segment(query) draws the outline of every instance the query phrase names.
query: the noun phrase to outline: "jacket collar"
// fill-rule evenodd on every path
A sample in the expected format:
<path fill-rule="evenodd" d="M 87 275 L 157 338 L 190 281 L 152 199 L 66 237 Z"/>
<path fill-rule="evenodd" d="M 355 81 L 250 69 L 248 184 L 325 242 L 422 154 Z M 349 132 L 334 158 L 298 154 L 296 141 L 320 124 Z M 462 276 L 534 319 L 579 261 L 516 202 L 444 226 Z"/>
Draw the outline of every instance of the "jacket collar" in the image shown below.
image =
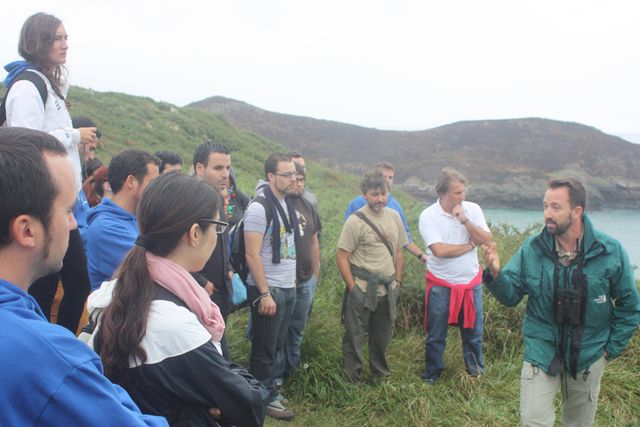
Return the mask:
<path fill-rule="evenodd" d="M 599 241 L 595 235 L 593 225 L 588 215 L 585 213 L 582 218 L 583 222 L 583 236 L 582 241 L 584 249 L 584 259 L 586 260 L 601 254 L 601 253 L 605 251 L 605 246 Z M 554 248 L 555 246 L 554 236 L 547 231 L 546 227 L 544 227 L 540 234 L 535 237 L 532 243 L 534 247 L 538 248 L 543 254 L 552 258 L 556 256 Z"/>

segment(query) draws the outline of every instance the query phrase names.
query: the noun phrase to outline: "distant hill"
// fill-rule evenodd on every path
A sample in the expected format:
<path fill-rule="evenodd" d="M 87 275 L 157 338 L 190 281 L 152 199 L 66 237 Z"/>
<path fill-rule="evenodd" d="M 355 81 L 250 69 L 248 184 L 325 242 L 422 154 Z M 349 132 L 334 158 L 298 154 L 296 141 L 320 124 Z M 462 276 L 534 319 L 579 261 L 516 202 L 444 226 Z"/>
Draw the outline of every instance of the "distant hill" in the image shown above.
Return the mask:
<path fill-rule="evenodd" d="M 614 133 L 618 136 L 628 141 L 638 144 L 640 144 L 640 133 Z"/>
<path fill-rule="evenodd" d="M 508 207 L 539 207 L 547 178 L 552 176 L 569 175 L 582 179 L 587 185 L 592 207 L 640 207 L 640 146 L 582 124 L 535 118 L 459 122 L 423 131 L 391 131 L 368 128 L 342 123 L 266 111 L 242 102 L 222 97 L 211 97 L 187 106 L 223 115 L 233 125 L 290 148 L 299 150 L 311 158 L 335 168 L 359 174 L 381 159 L 396 165 L 396 182 L 404 189 L 423 200 L 435 197 L 433 187 L 441 169 L 451 165 L 466 174 L 469 180 L 470 199 L 478 201 L 487 206 Z"/>

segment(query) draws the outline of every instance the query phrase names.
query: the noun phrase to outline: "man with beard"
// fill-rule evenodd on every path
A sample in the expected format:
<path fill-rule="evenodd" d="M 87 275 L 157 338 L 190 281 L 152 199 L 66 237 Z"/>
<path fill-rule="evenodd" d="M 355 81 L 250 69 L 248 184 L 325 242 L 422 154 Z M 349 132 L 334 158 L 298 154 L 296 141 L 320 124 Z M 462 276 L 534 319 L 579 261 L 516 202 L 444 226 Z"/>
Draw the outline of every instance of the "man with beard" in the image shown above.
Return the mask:
<path fill-rule="evenodd" d="M 492 237 L 480 205 L 465 200 L 466 186 L 466 178 L 459 172 L 451 168 L 444 168 L 436 186 L 436 191 L 439 197 L 437 201 L 421 213 L 419 221 L 420 233 L 428 249 L 425 302 L 425 322 L 427 333 L 425 348 L 425 370 L 423 376 L 425 383 L 432 384 L 438 381 L 444 369 L 444 355 L 448 325 L 459 325 L 463 346 L 463 357 L 467 373 L 474 378 L 483 373 L 484 365 L 482 348 L 483 320 L 482 289 L 481 285 L 482 275 L 478 260 L 476 246 L 490 241 Z"/>
<path fill-rule="evenodd" d="M 373 170 L 381 172 L 386 181 L 388 189 L 387 198 L 387 207 L 397 211 L 400 216 L 404 226 L 409 242 L 404 249 L 416 257 L 421 263 L 425 263 L 427 255 L 414 243 L 411 234 L 409 230 L 409 226 L 402 208 L 398 201 L 393 196 L 391 192 L 395 176 L 395 171 L 393 166 L 387 162 L 381 162 L 374 165 Z M 352 200 L 348 206 L 344 214 L 344 221 L 354 212 L 367 204 L 363 195 L 359 195 Z"/>
<path fill-rule="evenodd" d="M 244 217 L 245 256 L 250 271 L 247 278 L 248 284 L 248 300 L 251 306 L 252 332 L 252 341 L 250 359 L 250 372 L 267 387 L 271 394 L 270 402 L 266 409 L 267 415 L 278 419 L 291 420 L 295 414 L 283 405 L 284 397 L 278 393 L 275 383 L 274 371 L 277 354 L 283 347 L 296 299 L 296 245 L 300 238 L 300 232 L 294 206 L 287 194 L 293 191 L 296 178 L 296 171 L 294 163 L 289 155 L 274 152 L 265 162 L 264 170 L 267 182 L 259 203 L 257 197 L 249 205 Z M 267 217 L 267 208 L 271 214 L 270 222 Z"/>
<path fill-rule="evenodd" d="M 587 195 L 582 184 L 573 178 L 551 180 L 543 199 L 545 227 L 541 233 L 528 239 L 502 270 L 495 243 L 483 246 L 486 268 L 484 272 L 484 281 L 491 292 L 500 302 L 508 306 L 515 306 L 528 295 L 525 318 L 522 329 L 525 349 L 521 378 L 520 413 L 522 425 L 555 425 L 554 399 L 562 383 L 563 409 L 562 417 L 564 426 L 590 426 L 594 420 L 601 379 L 605 365 L 622 353 L 640 322 L 640 300 L 627 254 L 618 241 L 595 229 L 585 211 Z"/>
<path fill-rule="evenodd" d="M 306 175 L 304 166 L 294 160 L 296 171 L 296 181 L 295 188 L 289 194 L 296 212 L 300 233 L 300 238 L 296 247 L 296 300 L 283 348 L 276 356 L 275 378 L 277 382 L 289 376 L 301 363 L 300 349 L 307 320 L 311 307 L 316 286 L 319 278 L 320 262 L 320 247 L 318 237 L 321 227 L 320 219 L 317 209 L 304 196 Z"/>
<path fill-rule="evenodd" d="M 0 398 L 5 403 L 0 414 L 0 425 L 13 426 L 42 425 L 167 426 L 163 418 L 143 415 L 125 391 L 104 377 L 99 357 L 67 329 L 49 323 L 35 301 L 27 292 L 29 287 L 36 279 L 60 270 L 69 240 L 69 232 L 77 226 L 72 211 L 76 201 L 75 175 L 65 148 L 55 137 L 40 131 L 2 127 L 0 131 L 0 242 L 0 322 L 2 326 L 0 352 Z"/>
<path fill-rule="evenodd" d="M 220 308 L 225 324 L 232 308 L 231 299 L 232 290 L 231 275 L 231 269 L 228 259 L 228 241 L 229 237 L 227 228 L 219 237 L 213 252 L 202 270 L 194 275 L 196 279 L 211 295 L 212 301 Z M 230 152 L 227 147 L 212 140 L 208 140 L 196 148 L 193 158 L 193 165 L 195 177 L 199 180 L 206 182 L 209 186 L 218 192 L 226 203 L 220 205 L 219 214 L 222 221 L 226 219 L 227 190 L 230 183 L 231 157 Z M 225 359 L 229 360 L 228 344 L 225 332 L 222 338 L 221 343 L 222 352 Z"/>
<path fill-rule="evenodd" d="M 289 154 L 293 161 L 297 164 L 301 165 L 306 179 L 307 174 L 306 163 L 304 157 L 301 152 L 295 151 L 289 152 Z M 313 207 L 317 209 L 318 207 L 318 200 L 316 195 L 305 185 L 304 187 L 304 191 L 302 195 L 303 198 L 310 202 Z"/>
<path fill-rule="evenodd" d="M 369 363 L 371 376 L 377 380 L 386 378 L 390 373 L 386 358 L 386 352 L 390 340 L 392 324 L 396 316 L 396 302 L 402 278 L 404 262 L 402 250 L 409 242 L 401 218 L 397 212 L 386 207 L 388 194 L 387 184 L 383 175 L 378 170 L 365 174 L 360 188 L 367 204 L 348 217 L 344 224 L 337 246 L 336 262 L 346 288 L 343 304 L 343 318 L 345 329 L 342 345 L 343 365 L 349 380 L 353 382 L 359 381 L 362 373 L 362 347 L 366 333 L 368 335 Z"/>

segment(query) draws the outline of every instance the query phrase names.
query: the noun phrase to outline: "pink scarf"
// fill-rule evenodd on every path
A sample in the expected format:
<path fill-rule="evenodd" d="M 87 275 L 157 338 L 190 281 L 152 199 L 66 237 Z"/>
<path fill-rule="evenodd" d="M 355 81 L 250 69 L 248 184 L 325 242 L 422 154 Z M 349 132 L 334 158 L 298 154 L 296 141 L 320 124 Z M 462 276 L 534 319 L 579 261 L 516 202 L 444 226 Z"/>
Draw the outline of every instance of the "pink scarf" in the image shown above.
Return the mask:
<path fill-rule="evenodd" d="M 190 310 L 197 316 L 199 321 L 207 330 L 211 334 L 213 341 L 220 342 L 222 338 L 225 328 L 225 324 L 219 309 L 217 305 L 212 302 L 208 294 L 185 269 L 167 258 L 159 257 L 147 252 L 146 256 L 147 260 L 147 264 L 152 280 L 160 285 L 172 293 L 185 303 Z"/>

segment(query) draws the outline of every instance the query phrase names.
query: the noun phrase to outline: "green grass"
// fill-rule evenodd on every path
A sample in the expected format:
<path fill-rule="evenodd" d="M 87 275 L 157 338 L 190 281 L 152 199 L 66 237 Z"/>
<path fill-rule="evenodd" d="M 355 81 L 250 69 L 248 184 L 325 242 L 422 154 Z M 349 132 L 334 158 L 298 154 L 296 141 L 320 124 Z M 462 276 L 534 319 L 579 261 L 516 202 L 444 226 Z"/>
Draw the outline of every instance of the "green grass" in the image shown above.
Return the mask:
<path fill-rule="evenodd" d="M 466 375 L 461 355 L 461 343 L 458 329 L 451 326 L 445 355 L 446 369 L 440 382 L 432 386 L 425 385 L 421 379 L 424 362 L 424 336 L 422 332 L 423 269 L 413 257 L 408 257 L 408 275 L 399 308 L 400 313 L 388 354 L 392 375 L 387 382 L 375 384 L 365 378 L 362 384 L 350 384 L 341 370 L 341 341 L 343 331 L 339 321 L 343 285 L 334 263 L 335 236 L 340 228 L 327 230 L 324 236 L 322 275 L 302 347 L 303 365 L 284 385 L 284 393 L 297 417 L 287 425 L 304 426 L 496 426 L 519 425 L 519 381 L 523 349 L 520 329 L 524 312 L 524 302 L 514 309 L 505 308 L 485 291 L 485 327 L 484 346 L 486 371 L 483 377 L 473 380 Z M 596 426 L 640 426 L 640 340 L 637 333 L 624 355 L 610 364 L 605 371 L 596 418 Z M 228 327 L 232 359 L 248 365 L 249 344 L 242 335 L 246 323 L 247 311 L 232 314 Z M 517 233 L 510 227 L 496 226 L 493 233 L 499 238 L 499 246 L 516 249 L 527 233 Z M 267 419 L 266 426 L 281 425 L 279 421 Z M 560 401 L 557 397 L 557 419 L 560 419 Z"/>

